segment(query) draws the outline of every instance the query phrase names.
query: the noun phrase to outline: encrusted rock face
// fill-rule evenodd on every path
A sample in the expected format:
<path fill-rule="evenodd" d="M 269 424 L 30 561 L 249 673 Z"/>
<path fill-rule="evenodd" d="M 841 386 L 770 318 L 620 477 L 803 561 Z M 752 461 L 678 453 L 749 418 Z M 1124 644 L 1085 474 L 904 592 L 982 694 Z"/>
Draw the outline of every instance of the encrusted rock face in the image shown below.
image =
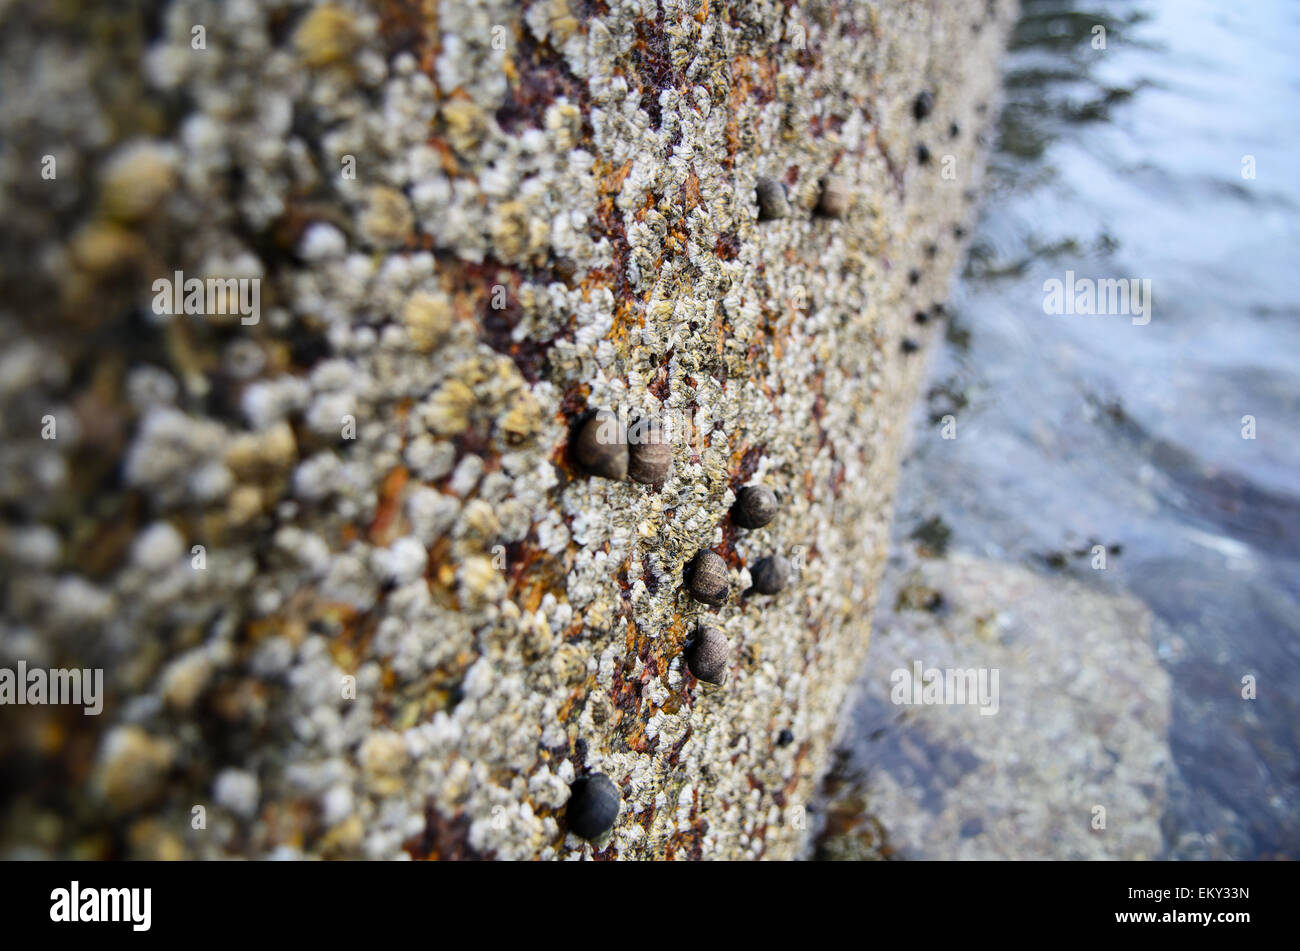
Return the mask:
<path fill-rule="evenodd" d="M 903 425 L 924 364 L 899 352 L 913 313 L 942 299 L 967 220 L 1011 5 L 675 0 L 185 2 L 85 5 L 16 0 L 0 13 L 0 440 L 0 567 L 4 588 L 0 666 L 103 669 L 102 714 L 71 706 L 0 706 L 3 855 L 441 857 L 793 857 L 806 846 L 805 815 L 845 691 L 864 658 Z M 594 478 L 571 464 L 567 438 L 591 409 L 660 420 L 673 454 L 662 485 Z M 616 785 L 623 801 L 611 833 L 594 845 L 567 832 L 563 813 L 575 778 L 600 772 Z M 726 634 L 735 658 L 725 691 L 686 686 L 682 645 L 703 619 Z M 724 554 L 734 594 L 716 609 L 692 601 L 682 584 L 686 562 L 704 548 Z M 761 530 L 736 531 L 728 515 L 738 488 L 758 481 L 781 494 L 780 514 Z M 777 552 L 794 568 L 780 594 L 748 601 L 749 564 Z M 787 185 L 788 214 L 759 226 L 755 184 L 764 177 Z M 912 114 L 919 90 L 933 95 L 929 117 Z M 825 214 L 824 182 L 836 182 L 835 217 Z"/>

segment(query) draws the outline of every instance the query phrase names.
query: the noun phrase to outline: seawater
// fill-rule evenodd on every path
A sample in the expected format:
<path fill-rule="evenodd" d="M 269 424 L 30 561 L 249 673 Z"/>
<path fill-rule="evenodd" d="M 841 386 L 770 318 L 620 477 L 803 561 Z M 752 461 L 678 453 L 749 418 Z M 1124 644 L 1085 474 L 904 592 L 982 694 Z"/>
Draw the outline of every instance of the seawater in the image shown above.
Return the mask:
<path fill-rule="evenodd" d="M 1005 66 L 1004 103 L 979 222 L 966 265 L 948 303 L 947 339 L 931 364 L 930 399 L 917 418 L 922 427 L 948 412 L 959 422 L 957 440 L 917 439 L 900 484 L 895 539 L 900 544 L 921 521 L 938 515 L 951 530 L 951 547 L 1121 588 L 1146 603 L 1161 622 L 1157 653 L 1173 680 L 1169 797 L 1161 822 L 1167 858 L 1300 857 L 1300 120 L 1300 5 L 1290 0 L 1136 0 L 1110 3 L 1025 0 Z M 1052 281 L 1064 282 L 1072 280 L 1145 282 L 1149 319 L 1060 312 L 1045 304 Z M 1110 571 L 1093 571 L 1086 554 L 1098 542 L 1110 548 Z M 1255 700 L 1242 701 L 1245 676 L 1255 677 Z"/>

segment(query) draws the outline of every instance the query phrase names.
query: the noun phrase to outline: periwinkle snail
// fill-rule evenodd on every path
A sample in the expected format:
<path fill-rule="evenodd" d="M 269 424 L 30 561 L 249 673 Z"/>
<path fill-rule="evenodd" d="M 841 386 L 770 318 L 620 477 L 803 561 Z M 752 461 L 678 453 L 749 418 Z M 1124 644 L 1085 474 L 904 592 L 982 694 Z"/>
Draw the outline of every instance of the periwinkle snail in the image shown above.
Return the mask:
<path fill-rule="evenodd" d="M 629 450 L 625 433 L 617 415 L 603 410 L 591 415 L 582 425 L 577 434 L 573 451 L 574 460 L 585 470 L 592 474 L 615 480 L 622 480 L 627 476 L 629 464 Z"/>
<path fill-rule="evenodd" d="M 830 218 L 842 218 L 846 216 L 852 203 L 852 197 L 847 181 L 840 176 L 834 175 L 827 177 L 822 184 L 822 191 L 816 210 L 820 215 Z"/>
<path fill-rule="evenodd" d="M 721 630 L 710 626 L 702 626 L 688 644 L 685 652 L 687 665 L 691 672 L 698 680 L 717 685 L 725 684 L 730 658 L 730 645 Z"/>
<path fill-rule="evenodd" d="M 627 475 L 631 480 L 645 484 L 655 484 L 665 481 L 671 469 L 672 459 L 672 446 L 668 435 L 658 423 L 648 418 L 643 418 L 632 425 L 627 435 L 628 455 Z"/>
<path fill-rule="evenodd" d="M 689 570 L 688 589 L 695 600 L 713 606 L 719 606 L 726 600 L 730 586 L 728 570 L 725 561 L 714 552 L 706 550 L 698 553 L 692 563 Z"/>
<path fill-rule="evenodd" d="M 596 773 L 579 779 L 573 784 L 571 796 L 566 809 L 566 817 L 569 829 L 576 835 L 589 841 L 600 838 L 612 828 L 619 812 L 621 797 L 619 789 L 609 777 L 602 773 Z"/>
<path fill-rule="evenodd" d="M 779 501 L 775 493 L 769 488 L 759 485 L 743 487 L 737 494 L 732 510 L 733 520 L 742 527 L 749 529 L 757 529 L 771 522 L 778 510 Z"/>
<path fill-rule="evenodd" d="M 934 96 L 928 91 L 921 91 L 914 100 L 912 110 L 915 120 L 919 122 L 925 119 L 931 114 L 934 104 Z"/>
<path fill-rule="evenodd" d="M 778 220 L 787 217 L 789 207 L 786 189 L 783 183 L 773 178 L 759 178 L 756 184 L 756 195 L 758 206 L 758 221 Z"/>
<path fill-rule="evenodd" d="M 778 554 L 761 558 L 751 569 L 752 590 L 757 594 L 770 595 L 780 592 L 788 583 L 791 571 L 790 562 L 783 556 Z"/>

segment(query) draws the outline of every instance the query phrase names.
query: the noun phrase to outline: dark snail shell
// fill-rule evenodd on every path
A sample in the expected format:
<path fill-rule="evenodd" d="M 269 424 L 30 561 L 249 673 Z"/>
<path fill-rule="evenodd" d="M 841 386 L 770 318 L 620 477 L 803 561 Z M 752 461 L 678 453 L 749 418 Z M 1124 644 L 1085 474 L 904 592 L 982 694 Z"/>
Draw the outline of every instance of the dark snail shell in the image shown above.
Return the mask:
<path fill-rule="evenodd" d="M 655 484 L 664 481 L 671 470 L 672 458 L 671 442 L 658 424 L 648 419 L 643 419 L 632 425 L 627 435 L 629 459 L 627 469 L 627 476 L 634 481 L 646 484 Z"/>
<path fill-rule="evenodd" d="M 756 195 L 758 206 L 758 221 L 778 220 L 786 217 L 789 211 L 788 199 L 785 185 L 776 178 L 759 178 L 756 184 Z"/>
<path fill-rule="evenodd" d="M 775 517 L 779 504 L 776 494 L 769 488 L 759 485 L 745 486 L 738 492 L 732 509 L 734 521 L 743 528 L 756 529 L 767 524 Z"/>
<path fill-rule="evenodd" d="M 629 451 L 625 433 L 616 415 L 607 411 L 601 411 L 592 415 L 579 429 L 573 451 L 574 460 L 585 470 L 591 474 L 615 480 L 623 480 L 627 475 L 629 463 Z"/>
<path fill-rule="evenodd" d="M 618 815 L 621 797 L 618 787 L 604 773 L 597 773 L 576 780 L 571 788 L 572 793 L 565 813 L 569 830 L 581 838 L 592 840 L 599 838 L 611 829 Z"/>
<path fill-rule="evenodd" d="M 760 559 L 751 570 L 752 589 L 757 593 L 767 595 L 775 594 L 782 590 L 788 583 L 791 571 L 790 562 L 782 555 L 773 555 Z"/>
<path fill-rule="evenodd" d="M 928 91 L 923 91 L 917 95 L 914 101 L 912 110 L 915 120 L 919 122 L 923 120 L 929 116 L 933 110 L 934 102 L 934 96 Z"/>
<path fill-rule="evenodd" d="M 695 637 L 688 645 L 686 651 L 687 664 L 692 674 L 699 680 L 717 685 L 725 684 L 730 660 L 730 646 L 724 634 L 717 628 L 705 626 L 700 628 Z"/>
<path fill-rule="evenodd" d="M 698 601 L 713 606 L 721 605 L 726 600 L 729 590 L 729 575 L 725 561 L 715 553 L 707 550 L 699 552 L 690 566 L 689 589 L 692 596 Z"/>
<path fill-rule="evenodd" d="M 822 190 L 817 209 L 820 215 L 831 218 L 842 218 L 846 216 L 851 206 L 852 198 L 848 184 L 844 179 L 838 176 L 829 176 L 822 182 Z"/>

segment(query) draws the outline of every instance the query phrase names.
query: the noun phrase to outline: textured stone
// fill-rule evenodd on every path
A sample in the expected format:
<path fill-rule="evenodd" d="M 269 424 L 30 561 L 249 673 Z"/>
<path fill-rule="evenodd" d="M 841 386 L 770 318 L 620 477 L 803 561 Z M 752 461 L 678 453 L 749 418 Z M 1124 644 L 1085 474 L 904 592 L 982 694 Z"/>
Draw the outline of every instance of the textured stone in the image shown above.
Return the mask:
<path fill-rule="evenodd" d="M 147 17 L 109 3 L 66 16 L 65 5 L 16 0 L 0 11 L 0 198 L 0 507 L 0 574 L 6 582 L 0 657 L 105 669 L 105 712 L 68 719 L 66 708 L 25 708 L 0 735 L 0 756 L 34 778 L 1 794 L 0 854 L 396 857 L 793 857 L 804 846 L 805 819 L 845 692 L 864 658 L 904 422 L 924 368 L 898 351 L 912 314 L 942 297 L 981 164 L 977 138 L 997 116 L 997 59 L 1014 11 L 953 4 L 622 3 L 480 0 L 430 5 L 430 17 L 391 1 L 314 3 L 286 18 L 283 3 L 174 0 Z M 573 425 L 594 408 L 672 424 L 673 468 L 657 486 L 583 477 L 564 452 Z M 706 608 L 689 599 L 681 580 L 695 552 L 715 549 L 735 576 L 768 552 L 802 550 L 797 595 Z M 259 280 L 259 319 L 154 313 L 154 281 L 237 276 Z M 598 771 L 624 792 L 611 834 L 594 844 L 564 834 L 564 788 Z M 682 646 L 704 616 L 728 638 L 735 658 L 725 691 L 686 685 Z M 938 119 L 970 131 L 950 144 L 957 179 L 915 162 L 914 97 L 933 90 Z M 781 514 L 759 532 L 734 532 L 727 517 L 737 488 L 759 481 L 781 494 Z M 753 206 L 759 177 L 788 182 L 788 216 L 760 227 Z M 176 532 L 182 558 L 133 560 L 137 538 L 164 521 Z M 238 808 L 191 835 L 188 811 L 234 769 L 221 788 Z M 837 219 L 815 213 L 830 175 L 853 196 Z M 83 775 L 93 750 L 105 798 L 53 778 Z M 45 154 L 57 159 L 57 177 L 40 177 Z M 194 23 L 206 25 L 206 48 L 192 46 Z M 52 830 L 28 819 L 59 814 Z"/>

